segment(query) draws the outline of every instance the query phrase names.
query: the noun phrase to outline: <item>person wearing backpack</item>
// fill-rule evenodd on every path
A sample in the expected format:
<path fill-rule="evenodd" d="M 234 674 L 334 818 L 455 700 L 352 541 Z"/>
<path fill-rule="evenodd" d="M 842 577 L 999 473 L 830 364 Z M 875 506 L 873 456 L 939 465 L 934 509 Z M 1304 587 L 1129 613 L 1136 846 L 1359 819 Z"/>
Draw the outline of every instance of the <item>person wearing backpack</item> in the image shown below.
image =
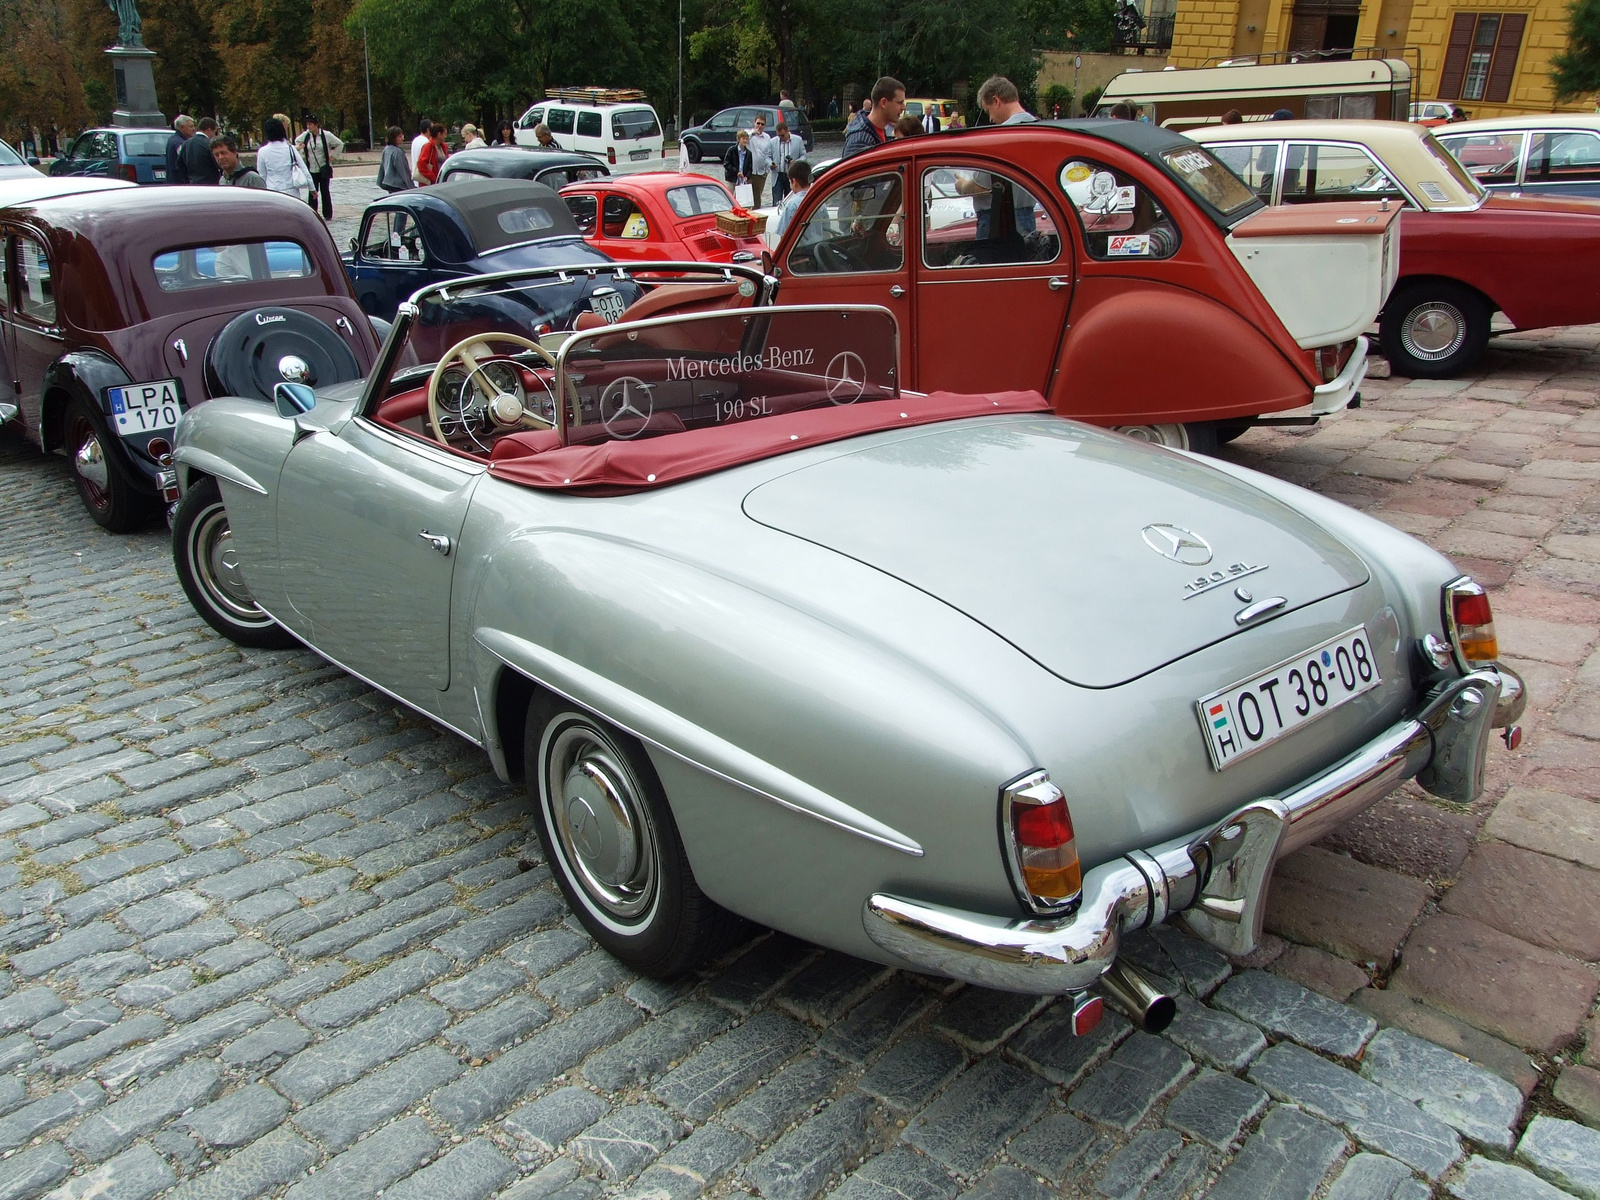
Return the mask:
<path fill-rule="evenodd" d="M 309 203 L 315 212 L 320 193 L 323 219 L 332 220 L 333 204 L 331 193 L 332 168 L 331 158 L 344 150 L 340 139 L 324 130 L 318 116 L 308 112 L 302 118 L 305 128 L 294 144 L 300 152 L 312 181 Z"/>

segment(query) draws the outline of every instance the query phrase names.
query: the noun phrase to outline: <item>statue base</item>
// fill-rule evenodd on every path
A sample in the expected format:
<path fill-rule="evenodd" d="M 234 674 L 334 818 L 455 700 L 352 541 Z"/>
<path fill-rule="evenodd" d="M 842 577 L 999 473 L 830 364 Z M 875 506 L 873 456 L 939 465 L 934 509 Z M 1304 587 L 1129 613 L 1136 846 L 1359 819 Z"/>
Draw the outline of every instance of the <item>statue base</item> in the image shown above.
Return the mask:
<path fill-rule="evenodd" d="M 153 72 L 153 61 L 157 56 L 155 52 L 144 47 L 132 47 L 118 45 L 106 49 L 105 53 L 113 60 L 116 106 L 112 115 L 112 124 L 121 127 L 164 127 L 169 123 L 158 107 Z"/>

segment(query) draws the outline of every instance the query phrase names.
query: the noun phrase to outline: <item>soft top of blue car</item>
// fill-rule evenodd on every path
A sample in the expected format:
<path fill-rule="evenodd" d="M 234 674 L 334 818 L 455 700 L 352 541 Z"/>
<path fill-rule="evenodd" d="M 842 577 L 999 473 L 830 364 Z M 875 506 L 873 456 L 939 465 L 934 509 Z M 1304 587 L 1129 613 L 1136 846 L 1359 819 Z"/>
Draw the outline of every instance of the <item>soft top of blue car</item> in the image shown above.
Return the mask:
<path fill-rule="evenodd" d="M 531 242 L 564 237 L 577 238 L 582 236 L 566 205 L 556 191 L 544 185 L 521 179 L 474 179 L 400 192 L 382 202 L 385 207 L 401 207 L 413 213 L 427 232 L 431 248 L 445 261 L 464 263 L 490 252 Z"/>

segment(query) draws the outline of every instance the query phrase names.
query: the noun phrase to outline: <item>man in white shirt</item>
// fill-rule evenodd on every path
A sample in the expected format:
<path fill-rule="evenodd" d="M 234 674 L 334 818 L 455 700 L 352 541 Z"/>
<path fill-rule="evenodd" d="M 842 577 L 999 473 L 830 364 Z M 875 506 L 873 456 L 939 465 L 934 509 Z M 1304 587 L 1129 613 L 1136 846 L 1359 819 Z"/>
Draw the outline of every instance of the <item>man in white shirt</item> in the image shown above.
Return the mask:
<path fill-rule="evenodd" d="M 749 141 L 751 160 L 751 173 L 750 178 L 753 194 L 752 208 L 760 208 L 763 203 L 763 193 L 766 177 L 772 168 L 772 148 L 774 140 L 766 131 L 766 116 L 759 115 L 755 118 Z"/>
<path fill-rule="evenodd" d="M 777 205 L 782 202 L 789 191 L 788 169 L 791 163 L 805 159 L 807 153 L 803 140 L 791 134 L 788 123 L 780 119 L 777 127 L 776 136 L 770 139 L 771 177 L 773 182 L 772 191 L 772 202 Z"/>
<path fill-rule="evenodd" d="M 414 179 L 417 176 L 420 156 L 424 147 L 430 142 L 431 119 L 425 116 L 420 119 L 419 126 L 419 133 L 412 140 L 410 150 L 410 159 Z"/>

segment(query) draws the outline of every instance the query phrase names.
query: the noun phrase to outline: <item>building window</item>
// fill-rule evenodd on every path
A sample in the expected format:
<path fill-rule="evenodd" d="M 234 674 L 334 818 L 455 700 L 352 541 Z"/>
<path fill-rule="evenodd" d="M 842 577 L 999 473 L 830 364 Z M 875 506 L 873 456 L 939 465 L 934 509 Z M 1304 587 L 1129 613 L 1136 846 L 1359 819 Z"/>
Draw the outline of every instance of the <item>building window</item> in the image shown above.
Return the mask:
<path fill-rule="evenodd" d="M 1453 19 L 1438 90 L 1439 99 L 1481 101 L 1501 105 L 1508 101 L 1527 18 L 1526 13 L 1488 14 L 1457 13 Z"/>

